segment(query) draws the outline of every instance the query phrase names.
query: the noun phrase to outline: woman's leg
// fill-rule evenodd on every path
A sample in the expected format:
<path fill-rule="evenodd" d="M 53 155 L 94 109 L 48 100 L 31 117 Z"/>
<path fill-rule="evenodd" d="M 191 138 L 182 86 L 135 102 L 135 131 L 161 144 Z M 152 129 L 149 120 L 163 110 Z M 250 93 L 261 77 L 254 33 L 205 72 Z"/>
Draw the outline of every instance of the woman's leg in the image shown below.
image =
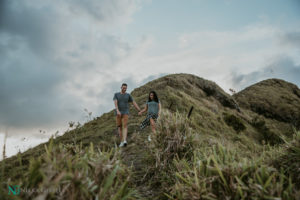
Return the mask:
<path fill-rule="evenodd" d="M 151 117 L 150 119 L 150 123 L 152 132 L 155 134 L 156 132 L 155 126 L 155 122 Z"/>
<path fill-rule="evenodd" d="M 149 115 L 147 115 L 147 116 L 142 122 L 140 125 L 140 130 L 143 130 L 145 127 L 150 126 L 150 120 L 151 116 Z"/>

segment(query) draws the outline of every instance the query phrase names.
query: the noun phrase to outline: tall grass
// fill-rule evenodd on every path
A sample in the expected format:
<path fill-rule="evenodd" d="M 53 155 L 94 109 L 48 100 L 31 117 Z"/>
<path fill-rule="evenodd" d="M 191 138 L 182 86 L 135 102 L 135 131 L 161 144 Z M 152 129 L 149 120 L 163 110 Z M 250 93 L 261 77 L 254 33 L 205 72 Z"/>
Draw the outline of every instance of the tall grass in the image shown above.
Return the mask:
<path fill-rule="evenodd" d="M 2 152 L 2 157 L 3 161 L 0 163 L 2 163 L 1 166 L 1 172 L 0 181 L 3 179 L 5 170 L 5 166 L 6 152 L 6 145 L 7 133 L 5 132 L 4 138 L 4 142 Z"/>
<path fill-rule="evenodd" d="M 216 138 L 212 135 L 203 135 L 190 128 L 191 122 L 184 116 L 176 112 L 163 111 L 157 123 L 157 133 L 153 135 L 152 140 L 147 146 L 149 153 L 143 164 L 147 165 L 143 179 L 148 179 L 143 184 L 147 182 L 151 185 L 150 189 L 159 188 L 157 199 L 174 199 L 178 200 L 193 199 L 266 199 L 282 200 L 299 199 L 300 195 L 300 132 L 296 132 L 292 139 L 282 137 L 283 144 L 273 145 L 269 143 L 262 145 L 258 143 L 251 148 L 236 148 L 240 146 L 229 140 L 225 133 L 223 138 Z M 8 199 L 32 199 L 36 198 L 45 199 L 134 199 L 138 197 L 132 186 L 130 170 L 121 163 L 120 154 L 117 149 L 103 150 L 94 147 L 93 143 L 85 147 L 81 143 L 63 144 L 57 144 L 51 139 L 48 145 L 44 147 L 46 153 L 39 157 L 31 160 L 29 167 L 25 175 L 26 179 L 13 182 L 8 179 L 4 184 L 19 184 L 23 188 L 39 190 L 28 192 L 21 192 L 20 196 L 7 196 L 7 191 L 0 189 L 1 199 L 5 194 Z M 239 134 L 242 139 L 247 136 Z M 20 156 L 19 161 L 21 166 L 22 159 Z M 44 189 L 53 189 L 47 191 Z M 260 154 L 256 153 L 261 150 Z"/>
<path fill-rule="evenodd" d="M 150 142 L 148 146 L 150 153 L 150 157 L 152 157 L 152 163 L 150 163 L 148 171 L 148 177 L 151 181 L 152 187 L 158 187 L 163 188 L 162 191 L 167 193 L 169 186 L 175 184 L 175 176 L 171 173 L 173 173 L 175 169 L 173 163 L 173 159 L 182 159 L 184 158 L 188 160 L 192 159 L 194 145 L 196 144 L 195 139 L 195 135 L 189 125 L 188 119 L 177 112 L 171 113 L 167 111 L 163 111 L 157 123 L 156 134 L 152 137 L 152 141 Z M 166 196 L 162 193 L 159 199 L 166 198 Z"/>
<path fill-rule="evenodd" d="M 293 140 L 289 141 L 285 141 L 285 144 L 286 150 L 283 155 L 282 154 L 279 158 L 274 160 L 272 164 L 274 164 L 277 169 L 281 169 L 283 170 L 285 174 L 290 174 L 293 180 L 293 181 L 300 190 L 300 130 L 293 135 Z M 300 193 L 299 191 L 299 195 L 300 197 Z"/>
<path fill-rule="evenodd" d="M 82 144 L 77 145 L 73 144 L 54 144 L 52 137 L 47 147 L 45 144 L 45 149 L 46 153 L 37 158 L 31 158 L 29 168 L 26 174 L 26 179 L 19 182 L 22 189 L 26 188 L 26 191 L 21 191 L 20 196 L 23 199 L 34 199 L 34 198 L 49 199 L 112 199 L 116 200 L 121 199 L 133 199 L 135 191 L 128 186 L 131 175 L 130 171 L 120 161 L 119 152 L 113 148 L 108 151 L 104 151 L 94 147 L 92 142 L 88 147 L 83 148 Z M 9 180 L 7 184 L 11 184 Z"/>
<path fill-rule="evenodd" d="M 189 125 L 189 120 L 185 117 L 177 112 L 173 114 L 167 111 L 163 111 L 161 115 L 160 119 L 158 120 L 156 133 L 153 138 L 153 142 L 149 144 L 150 149 L 156 158 L 156 167 L 161 168 L 168 166 L 172 161 L 175 157 L 184 158 L 191 158 L 193 151 L 193 147 L 195 144 L 195 136 L 192 132 L 192 130 Z"/>
<path fill-rule="evenodd" d="M 0 182 L 1 182 L 0 185 L 0 196 L 4 196 L 3 185 L 4 185 L 3 183 L 4 179 L 5 165 L 5 155 L 6 157 L 5 149 L 6 139 L 4 139 L 4 142 L 2 152 L 2 159 L 3 159 L 1 163 L 1 167 Z M 7 137 L 5 136 L 4 136 L 5 138 Z"/>
<path fill-rule="evenodd" d="M 234 147 L 226 146 L 232 143 L 222 145 L 217 139 L 213 143 L 208 143 L 197 137 L 204 137 L 192 131 L 190 128 L 188 119 L 178 113 L 163 112 L 161 118 L 157 124 L 157 134 L 153 137 L 153 141 L 148 145 L 153 158 L 153 167 L 149 167 L 149 175 L 151 175 L 153 185 L 159 187 L 163 188 L 163 193 L 157 198 L 162 199 L 174 199 L 178 200 L 193 199 L 297 199 L 300 195 L 299 188 L 296 186 L 299 181 L 300 137 L 298 132 L 291 142 L 286 143 L 287 149 L 280 146 L 263 145 L 261 154 L 254 156 L 245 156 L 245 152 Z M 277 167 L 271 162 L 279 158 L 285 160 L 284 165 Z M 251 155 L 251 152 L 246 154 Z"/>
<path fill-rule="evenodd" d="M 222 145 L 212 146 L 212 152 L 196 152 L 192 163 L 188 162 L 184 159 L 175 161 L 176 169 L 176 182 L 168 196 L 172 199 L 296 199 L 296 195 L 297 193 L 291 177 L 278 170 L 273 167 L 263 163 L 260 159 L 256 160 L 240 157 L 238 153 L 226 150 Z"/>

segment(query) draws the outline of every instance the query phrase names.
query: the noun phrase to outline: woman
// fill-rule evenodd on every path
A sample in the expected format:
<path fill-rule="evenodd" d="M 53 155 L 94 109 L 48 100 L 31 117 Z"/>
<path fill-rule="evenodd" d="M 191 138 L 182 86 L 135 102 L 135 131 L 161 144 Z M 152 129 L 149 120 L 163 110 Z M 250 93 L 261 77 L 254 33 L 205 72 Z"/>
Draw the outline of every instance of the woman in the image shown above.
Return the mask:
<path fill-rule="evenodd" d="M 144 112 L 147 111 L 147 116 L 145 120 L 141 123 L 140 128 L 143 129 L 147 126 L 150 126 L 151 124 L 151 129 L 153 133 L 156 133 L 155 127 L 155 123 L 160 115 L 161 111 L 161 105 L 159 100 L 155 91 L 151 91 L 149 94 L 148 100 L 144 109 L 139 112 L 139 116 L 140 115 Z M 149 134 L 148 139 L 150 142 L 151 140 L 151 138 Z"/>

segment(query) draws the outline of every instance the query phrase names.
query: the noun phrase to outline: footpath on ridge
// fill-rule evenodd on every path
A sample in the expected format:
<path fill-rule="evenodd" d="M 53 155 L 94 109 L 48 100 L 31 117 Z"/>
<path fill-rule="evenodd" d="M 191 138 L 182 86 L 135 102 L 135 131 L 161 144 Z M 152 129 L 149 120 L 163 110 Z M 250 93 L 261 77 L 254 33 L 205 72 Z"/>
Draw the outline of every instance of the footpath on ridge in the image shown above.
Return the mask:
<path fill-rule="evenodd" d="M 136 190 L 138 194 L 136 196 L 137 199 L 149 199 L 154 200 L 159 192 L 159 188 L 152 188 L 149 185 L 149 180 L 145 176 L 147 172 L 149 162 L 146 161 L 149 156 L 149 150 L 147 146 L 148 141 L 147 138 L 150 132 L 146 131 L 142 131 L 141 133 L 137 132 L 132 133 L 128 132 L 128 145 L 122 148 L 121 151 L 122 162 L 130 168 L 132 172 L 132 177 L 131 182 Z"/>

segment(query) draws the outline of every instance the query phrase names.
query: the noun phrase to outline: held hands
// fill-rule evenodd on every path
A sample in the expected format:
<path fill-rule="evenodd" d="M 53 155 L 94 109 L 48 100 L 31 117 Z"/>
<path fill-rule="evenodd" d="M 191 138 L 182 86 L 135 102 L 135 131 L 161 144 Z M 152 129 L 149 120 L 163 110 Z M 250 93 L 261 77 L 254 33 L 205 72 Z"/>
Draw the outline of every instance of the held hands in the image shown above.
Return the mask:
<path fill-rule="evenodd" d="M 141 111 L 139 111 L 138 115 L 142 115 L 143 112 Z"/>

